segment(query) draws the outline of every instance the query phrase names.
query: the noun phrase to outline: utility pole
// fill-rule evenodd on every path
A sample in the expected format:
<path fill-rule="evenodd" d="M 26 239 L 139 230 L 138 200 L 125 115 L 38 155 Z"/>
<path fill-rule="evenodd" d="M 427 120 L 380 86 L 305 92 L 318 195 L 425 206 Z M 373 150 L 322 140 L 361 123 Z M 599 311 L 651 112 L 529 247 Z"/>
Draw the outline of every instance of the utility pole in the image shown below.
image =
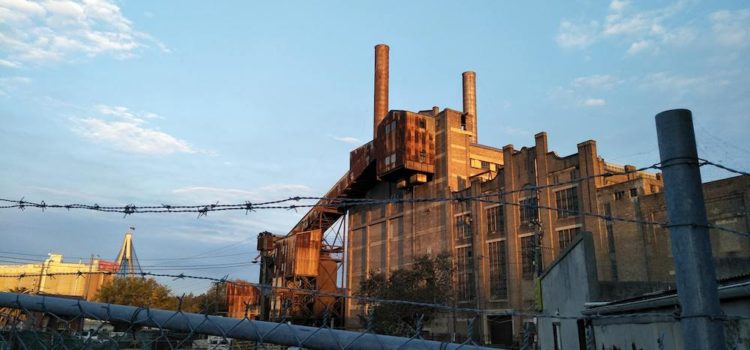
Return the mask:
<path fill-rule="evenodd" d="M 542 226 L 538 218 L 533 220 L 530 224 L 534 229 L 534 256 L 535 274 L 536 278 L 540 278 L 543 272 L 542 255 L 542 239 L 543 235 Z"/>
<path fill-rule="evenodd" d="M 685 109 L 663 111 L 655 116 L 661 163 L 664 178 L 668 220 L 676 277 L 678 299 L 681 307 L 680 322 L 684 349 L 725 349 L 725 341 L 714 266 L 711 247 L 704 199 L 691 112 Z"/>

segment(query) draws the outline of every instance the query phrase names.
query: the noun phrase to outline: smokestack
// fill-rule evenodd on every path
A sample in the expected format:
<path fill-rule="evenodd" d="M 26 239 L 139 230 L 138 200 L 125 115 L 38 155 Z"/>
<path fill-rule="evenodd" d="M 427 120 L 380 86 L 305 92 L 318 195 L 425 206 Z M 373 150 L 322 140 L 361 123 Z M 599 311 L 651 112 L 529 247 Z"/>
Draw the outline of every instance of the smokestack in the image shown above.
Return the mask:
<path fill-rule="evenodd" d="M 375 63 L 374 86 L 374 126 L 373 135 L 377 133 L 377 128 L 388 112 L 388 95 L 389 73 L 389 47 L 384 44 L 375 45 Z"/>
<path fill-rule="evenodd" d="M 476 76 L 475 72 L 471 71 L 467 71 L 462 74 L 463 82 L 463 112 L 468 114 L 476 118 Z"/>

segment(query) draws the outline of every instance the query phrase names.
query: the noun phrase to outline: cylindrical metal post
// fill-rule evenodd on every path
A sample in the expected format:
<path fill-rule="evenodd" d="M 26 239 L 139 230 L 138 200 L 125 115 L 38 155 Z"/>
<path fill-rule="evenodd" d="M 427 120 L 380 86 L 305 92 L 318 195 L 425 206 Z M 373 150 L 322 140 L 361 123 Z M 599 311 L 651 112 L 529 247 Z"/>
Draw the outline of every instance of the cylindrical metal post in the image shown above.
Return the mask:
<path fill-rule="evenodd" d="M 719 301 L 707 219 L 691 112 L 685 109 L 675 109 L 656 114 L 657 135 L 665 186 L 665 192 L 672 251 L 674 259 L 678 297 L 681 307 L 681 318 L 680 322 L 685 349 L 721 349 L 725 347 L 723 325 L 719 317 L 722 313 Z"/>

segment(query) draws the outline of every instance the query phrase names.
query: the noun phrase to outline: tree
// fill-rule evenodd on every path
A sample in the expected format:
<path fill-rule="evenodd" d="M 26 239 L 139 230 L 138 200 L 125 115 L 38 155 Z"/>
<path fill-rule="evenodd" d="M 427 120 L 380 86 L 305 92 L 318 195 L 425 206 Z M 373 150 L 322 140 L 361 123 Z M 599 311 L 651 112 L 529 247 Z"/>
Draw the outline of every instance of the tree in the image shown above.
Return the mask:
<path fill-rule="evenodd" d="M 183 296 L 182 311 L 196 313 L 203 313 L 211 315 L 226 315 L 227 311 L 228 311 L 226 289 L 226 283 L 213 283 L 205 293 L 197 295 L 190 294 Z"/>
<path fill-rule="evenodd" d="M 453 292 L 451 274 L 453 270 L 449 253 L 442 253 L 434 257 L 428 255 L 417 257 L 411 268 L 392 271 L 389 276 L 385 272 L 373 273 L 366 279 L 360 282 L 358 296 L 387 300 L 395 300 L 416 302 L 430 304 L 449 304 L 452 299 Z M 423 323 L 429 321 L 438 310 L 434 307 L 375 301 L 368 305 L 374 315 L 374 330 L 379 333 L 401 336 L 409 336 L 414 334 L 417 321 L 421 317 Z"/>
<path fill-rule="evenodd" d="M 176 299 L 170 295 L 170 289 L 159 283 L 153 278 L 125 277 L 116 277 L 111 282 L 101 287 L 97 296 L 97 300 L 102 302 L 122 305 L 126 305 L 164 309 L 176 309 L 177 303 Z"/>

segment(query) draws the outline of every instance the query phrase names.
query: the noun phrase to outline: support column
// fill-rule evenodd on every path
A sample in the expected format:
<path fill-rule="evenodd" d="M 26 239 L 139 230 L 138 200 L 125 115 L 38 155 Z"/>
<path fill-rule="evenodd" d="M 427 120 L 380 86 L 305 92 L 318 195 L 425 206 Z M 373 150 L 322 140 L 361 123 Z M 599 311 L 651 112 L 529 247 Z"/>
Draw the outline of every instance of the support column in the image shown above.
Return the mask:
<path fill-rule="evenodd" d="M 678 299 L 681 307 L 681 317 L 680 321 L 684 349 L 725 349 L 725 343 L 722 320 L 718 317 L 722 314 L 718 296 L 715 270 L 711 252 L 711 246 L 700 172 L 699 167 L 691 111 L 684 109 L 677 109 L 659 113 L 656 117 L 657 135 L 665 187 L 665 192 L 672 251 L 675 268 Z"/>

